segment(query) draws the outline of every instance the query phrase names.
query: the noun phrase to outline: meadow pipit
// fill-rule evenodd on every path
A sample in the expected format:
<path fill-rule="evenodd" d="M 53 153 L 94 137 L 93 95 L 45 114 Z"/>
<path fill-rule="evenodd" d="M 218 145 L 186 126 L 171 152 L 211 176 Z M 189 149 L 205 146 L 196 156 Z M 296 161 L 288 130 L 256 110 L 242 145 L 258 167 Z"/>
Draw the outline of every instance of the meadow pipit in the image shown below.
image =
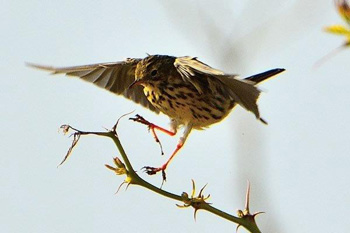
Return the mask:
<path fill-rule="evenodd" d="M 170 131 L 147 121 L 139 115 L 131 119 L 147 125 L 158 142 L 158 139 L 154 130 L 159 130 L 172 136 L 176 134 L 179 126 L 184 126 L 184 130 L 175 150 L 165 164 L 158 168 L 150 167 L 145 167 L 147 173 L 151 175 L 161 171 L 165 181 L 165 170 L 172 159 L 184 144 L 192 129 L 203 129 L 224 119 L 237 104 L 254 114 L 256 118 L 266 123 L 260 116 L 257 104 L 258 98 L 261 92 L 256 85 L 270 77 L 284 71 L 284 69 L 273 69 L 241 80 L 235 75 L 226 74 L 205 64 L 193 57 L 177 57 L 162 55 L 150 55 L 143 59 L 130 59 L 120 62 L 105 63 L 81 66 L 59 68 L 30 64 L 29 65 L 41 69 L 50 71 L 54 74 L 62 73 L 71 76 L 77 76 L 84 80 L 91 82 L 114 93 L 121 95 L 157 113 L 162 112 L 171 118 Z"/>

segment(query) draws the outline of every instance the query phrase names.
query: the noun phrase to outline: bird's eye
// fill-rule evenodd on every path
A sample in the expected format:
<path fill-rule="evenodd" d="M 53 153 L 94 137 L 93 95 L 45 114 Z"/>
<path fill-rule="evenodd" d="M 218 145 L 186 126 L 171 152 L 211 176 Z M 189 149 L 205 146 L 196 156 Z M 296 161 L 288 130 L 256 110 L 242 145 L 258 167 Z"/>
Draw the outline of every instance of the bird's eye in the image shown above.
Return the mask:
<path fill-rule="evenodd" d="M 157 70 L 155 69 L 151 71 L 151 76 L 154 77 L 157 75 Z"/>

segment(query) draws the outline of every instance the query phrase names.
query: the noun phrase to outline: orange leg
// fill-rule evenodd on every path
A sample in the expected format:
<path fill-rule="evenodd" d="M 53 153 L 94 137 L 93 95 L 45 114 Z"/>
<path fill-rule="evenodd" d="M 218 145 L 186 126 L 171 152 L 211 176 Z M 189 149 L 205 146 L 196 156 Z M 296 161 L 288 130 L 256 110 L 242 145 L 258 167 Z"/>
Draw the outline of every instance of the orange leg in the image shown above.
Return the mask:
<path fill-rule="evenodd" d="M 177 135 L 176 134 L 177 130 L 177 126 L 174 126 L 174 124 L 172 124 L 172 129 L 171 131 L 163 128 L 148 121 L 141 116 L 137 114 L 134 118 L 129 118 L 129 120 L 132 120 L 139 123 L 147 125 L 151 131 L 152 130 L 154 133 L 154 129 L 160 130 L 161 131 L 171 136 Z"/>
<path fill-rule="evenodd" d="M 188 136 L 192 129 L 192 124 L 189 124 L 185 126 L 185 129 L 182 137 L 180 137 L 180 139 L 177 145 L 175 150 L 167 161 L 160 167 L 156 168 L 148 166 L 145 166 L 144 168 L 146 173 L 150 175 L 153 175 L 160 171 L 162 172 L 163 183 L 165 180 L 166 182 L 166 175 L 165 171 L 167 167 L 172 160 L 180 149 L 182 148 Z"/>
<path fill-rule="evenodd" d="M 162 172 L 163 182 L 166 180 L 166 175 L 165 171 L 167 167 L 172 160 L 180 149 L 182 148 L 186 140 L 192 129 L 192 123 L 189 123 L 185 125 L 185 126 L 183 134 L 178 143 L 175 150 L 174 151 L 168 160 L 162 166 L 157 168 L 148 166 L 142 167 L 144 168 L 146 173 L 150 175 L 154 175 L 160 171 Z M 168 130 L 154 124 L 146 120 L 141 116 L 137 114 L 134 118 L 128 118 L 131 120 L 147 125 L 152 134 L 155 139 L 156 142 L 160 145 L 162 153 L 163 154 L 162 146 L 155 132 L 155 128 L 156 129 L 169 135 L 172 136 L 176 135 L 177 129 L 177 121 L 172 119 L 171 124 L 171 130 Z"/>
<path fill-rule="evenodd" d="M 172 124 L 171 131 L 163 128 L 148 121 L 141 116 L 137 114 L 134 118 L 129 118 L 129 119 L 140 123 L 148 126 L 148 128 L 151 132 L 155 140 L 159 145 L 161 150 L 161 154 L 164 155 L 162 145 L 155 131 L 155 129 L 156 129 L 171 136 L 172 136 L 176 135 L 177 131 L 177 126 L 176 124 Z"/>
<path fill-rule="evenodd" d="M 143 167 L 148 175 L 153 175 L 160 171 L 162 171 L 163 182 L 164 181 L 166 180 L 166 175 L 165 171 L 168 165 L 175 156 L 180 149 L 182 148 L 183 144 L 178 143 L 176 148 L 175 150 L 167 161 L 160 167 L 156 168 L 148 166 Z"/>

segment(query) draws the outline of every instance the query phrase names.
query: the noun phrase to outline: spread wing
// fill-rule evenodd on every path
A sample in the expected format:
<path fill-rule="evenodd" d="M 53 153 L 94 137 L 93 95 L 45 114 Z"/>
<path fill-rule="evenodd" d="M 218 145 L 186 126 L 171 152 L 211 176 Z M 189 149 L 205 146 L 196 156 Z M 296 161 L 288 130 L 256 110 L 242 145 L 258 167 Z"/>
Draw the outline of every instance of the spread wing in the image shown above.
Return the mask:
<path fill-rule="evenodd" d="M 159 114 L 159 110 L 157 109 L 148 101 L 143 92 L 143 86 L 135 86 L 132 88 L 128 89 L 129 85 L 135 80 L 135 71 L 137 63 L 142 59 L 128 59 L 121 62 L 104 63 L 80 66 L 58 68 L 54 67 L 38 65 L 34 64 L 27 64 L 30 66 L 44 70 L 50 71 L 54 74 L 65 74 L 68 76 L 76 76 L 86 81 L 93 83 L 98 86 L 108 90 L 116 94 L 121 95 Z"/>
<path fill-rule="evenodd" d="M 195 58 L 191 57 L 180 57 L 175 59 L 174 65 L 184 80 L 190 82 L 197 90 L 201 94 L 203 93 L 203 89 L 206 88 L 210 90 L 221 90 L 217 92 L 220 93 L 220 92 L 225 96 L 227 96 L 247 110 L 253 112 L 257 119 L 260 119 L 260 116 L 257 104 L 257 101 L 261 92 L 254 84 L 254 82 L 247 80 L 241 80 L 236 78 L 239 76 L 233 75 L 226 75 L 221 71 L 213 68 L 199 61 Z"/>

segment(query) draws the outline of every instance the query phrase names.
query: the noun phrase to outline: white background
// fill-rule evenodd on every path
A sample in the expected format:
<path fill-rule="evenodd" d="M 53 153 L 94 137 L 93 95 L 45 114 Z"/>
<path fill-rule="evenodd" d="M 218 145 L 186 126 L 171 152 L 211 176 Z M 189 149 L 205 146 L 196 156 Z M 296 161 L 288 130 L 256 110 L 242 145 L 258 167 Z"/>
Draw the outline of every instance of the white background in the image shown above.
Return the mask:
<path fill-rule="evenodd" d="M 59 126 L 66 123 L 83 130 L 101 130 L 105 127 L 110 128 L 121 115 L 133 110 L 159 125 L 168 126 L 167 116 L 158 116 L 129 101 L 77 79 L 60 76 L 51 76 L 44 72 L 26 67 L 25 62 L 62 66 L 78 65 L 122 60 L 128 57 L 144 57 L 146 53 L 182 56 L 198 56 L 202 61 L 228 73 L 236 73 L 244 77 L 273 68 L 287 68 L 286 72 L 260 86 L 265 92 L 259 100 L 262 117 L 270 123 L 266 126 L 255 120 L 254 116 L 238 107 L 223 122 L 203 131 L 194 131 L 167 171 L 168 177 L 164 189 L 177 194 L 191 191 L 191 178 L 196 181 L 198 188 L 208 183 L 205 193 L 210 194 L 213 205 L 232 214 L 243 207 L 247 179 L 252 183 L 251 211 L 266 211 L 256 219 L 263 232 L 347 232 L 350 228 L 348 218 L 350 198 L 349 165 L 350 137 L 348 120 L 350 116 L 349 71 L 350 50 L 344 50 L 318 67 L 314 67 L 315 62 L 343 43 L 343 39 L 323 32 L 323 26 L 344 23 L 337 13 L 332 1 L 279 1 L 275 0 L 261 1 L 152 1 L 25 1 L 4 1 L 0 10 L 1 47 L 0 124 L 0 232 L 214 232 L 233 232 L 237 225 L 200 210 L 195 223 L 192 209 L 178 209 L 173 200 L 164 198 L 140 187 L 132 187 L 113 195 L 124 178 L 116 176 L 104 167 L 105 163 L 112 164 L 112 158 L 120 155 L 108 138 L 83 137 L 67 162 L 57 168 L 70 145 L 71 139 L 57 132 Z M 140 169 L 143 165 L 159 166 L 166 160 L 175 147 L 177 139 L 159 133 L 166 155 L 160 156 L 159 148 L 144 126 L 123 119 L 117 132 L 135 168 Z M 161 184 L 161 175 L 150 177 L 141 175 L 156 186 Z"/>

